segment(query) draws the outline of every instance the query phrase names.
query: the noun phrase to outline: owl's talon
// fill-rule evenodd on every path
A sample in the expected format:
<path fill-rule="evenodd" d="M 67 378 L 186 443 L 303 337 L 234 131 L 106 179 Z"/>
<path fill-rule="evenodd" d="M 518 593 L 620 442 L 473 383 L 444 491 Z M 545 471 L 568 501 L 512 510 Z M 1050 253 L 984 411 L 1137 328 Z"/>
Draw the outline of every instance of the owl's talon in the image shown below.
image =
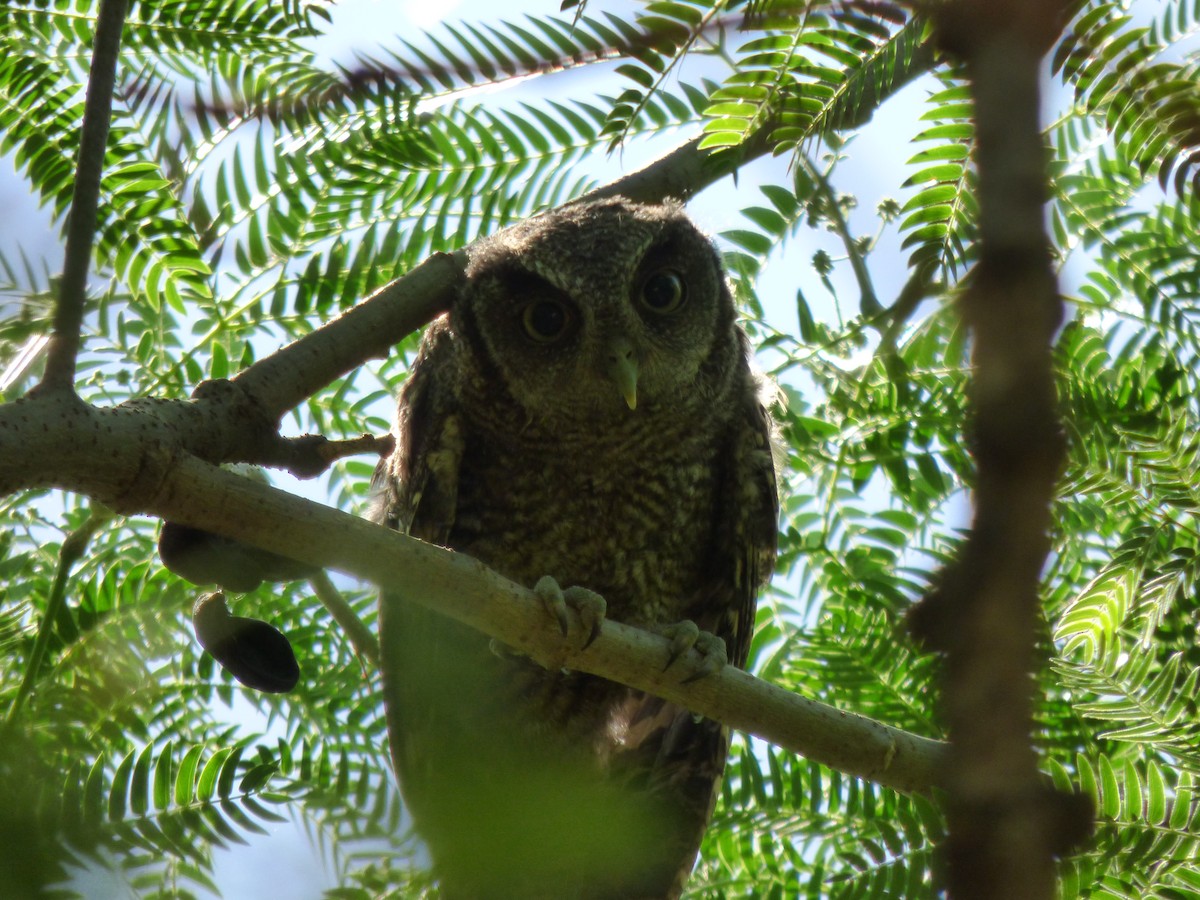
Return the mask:
<path fill-rule="evenodd" d="M 672 641 L 668 654 L 668 659 L 663 671 L 668 670 L 687 650 L 694 649 L 701 654 L 702 660 L 695 670 L 680 683 L 688 684 L 718 672 L 728 664 L 728 655 L 725 641 L 716 635 L 702 631 L 692 620 L 685 620 L 665 628 L 662 633 Z"/>
<path fill-rule="evenodd" d="M 520 653 L 510 646 L 492 637 L 488 642 L 489 651 L 498 658 L 509 660 L 523 658 Z"/>
<path fill-rule="evenodd" d="M 554 578 L 548 575 L 540 578 L 533 589 L 547 610 L 556 620 L 564 637 L 569 634 L 569 617 L 564 593 Z"/>
<path fill-rule="evenodd" d="M 714 641 L 719 642 L 719 648 L 714 649 L 712 653 L 707 650 L 701 650 L 705 655 L 704 660 L 698 668 L 688 677 L 682 680 L 681 684 L 690 684 L 701 679 L 715 674 L 723 669 L 728 663 L 726 647 L 724 641 L 716 636 L 712 636 Z"/>
<path fill-rule="evenodd" d="M 668 658 L 663 668 L 664 672 L 671 667 L 680 656 L 695 645 L 700 636 L 700 631 L 697 625 L 690 620 L 684 620 L 663 629 L 663 634 L 670 639 L 671 643 L 668 653 Z"/>
<path fill-rule="evenodd" d="M 562 589 L 552 576 L 542 576 L 535 585 L 533 589 L 549 612 L 555 617 L 565 638 L 569 633 L 570 619 L 568 608 L 575 610 L 588 633 L 583 649 L 589 647 L 600 634 L 606 614 L 606 602 L 599 594 L 582 587 L 574 586 Z"/>
<path fill-rule="evenodd" d="M 566 589 L 564 593 L 567 604 L 576 610 L 583 624 L 588 630 L 588 636 L 581 649 L 586 649 L 591 646 L 601 633 L 603 623 L 606 616 L 606 601 L 598 594 L 585 588 L 574 586 Z"/>
<path fill-rule="evenodd" d="M 597 619 L 593 624 L 587 639 L 583 645 L 582 649 L 588 649 L 600 635 L 602 626 L 602 619 Z"/>

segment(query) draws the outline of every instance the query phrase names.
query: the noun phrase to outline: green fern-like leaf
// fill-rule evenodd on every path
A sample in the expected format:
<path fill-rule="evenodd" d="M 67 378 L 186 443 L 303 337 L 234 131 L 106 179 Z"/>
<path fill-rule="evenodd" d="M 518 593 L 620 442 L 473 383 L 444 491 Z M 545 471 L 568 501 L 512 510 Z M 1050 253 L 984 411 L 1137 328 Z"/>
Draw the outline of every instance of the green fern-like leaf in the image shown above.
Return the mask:
<path fill-rule="evenodd" d="M 1164 38 L 1178 39 L 1181 33 L 1193 29 L 1195 14 L 1186 12 L 1182 3 L 1159 24 L 1136 26 L 1122 4 L 1099 0 L 1081 6 L 1055 51 L 1054 65 L 1074 87 L 1078 101 L 1093 114 L 1101 117 L 1124 154 L 1135 160 L 1144 173 L 1155 168 L 1162 187 L 1172 183 L 1180 196 L 1193 189 L 1200 146 L 1200 94 L 1195 63 L 1163 62 Z"/>

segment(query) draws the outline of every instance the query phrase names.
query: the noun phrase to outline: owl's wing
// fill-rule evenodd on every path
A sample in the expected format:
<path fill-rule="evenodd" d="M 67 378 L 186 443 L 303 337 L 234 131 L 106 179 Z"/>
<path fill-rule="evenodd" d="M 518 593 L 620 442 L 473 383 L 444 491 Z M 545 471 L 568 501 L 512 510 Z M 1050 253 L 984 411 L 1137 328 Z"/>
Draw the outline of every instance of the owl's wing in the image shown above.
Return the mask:
<path fill-rule="evenodd" d="M 400 531 L 432 543 L 445 545 L 454 522 L 457 499 L 458 472 L 463 449 L 461 428 L 446 381 L 454 375 L 449 370 L 452 337 L 444 320 L 436 320 L 429 328 L 399 396 L 395 429 L 396 447 L 391 456 L 380 462 L 373 479 L 372 492 L 376 498 L 372 518 Z"/>
<path fill-rule="evenodd" d="M 714 568 L 707 592 L 699 597 L 690 615 L 703 628 L 726 640 L 730 663 L 740 668 L 745 667 L 753 634 L 758 593 L 772 575 L 776 558 L 779 508 L 771 420 L 757 393 L 745 406 L 745 411 L 733 429 L 721 476 L 716 524 Z"/>
<path fill-rule="evenodd" d="M 467 650 L 484 639 L 468 628 L 418 604 L 396 591 L 380 594 L 380 616 L 383 693 L 391 753 L 405 801 L 427 838 L 440 846 L 445 840 L 441 832 L 463 824 L 453 803 L 454 779 L 462 752 L 453 741 L 460 732 L 456 690 L 465 680 L 474 686 L 481 677 Z M 374 519 L 433 544 L 447 545 L 454 525 L 464 443 L 456 399 L 455 341 L 444 318 L 430 324 L 398 399 L 395 430 L 396 446 L 391 456 L 376 469 Z"/>

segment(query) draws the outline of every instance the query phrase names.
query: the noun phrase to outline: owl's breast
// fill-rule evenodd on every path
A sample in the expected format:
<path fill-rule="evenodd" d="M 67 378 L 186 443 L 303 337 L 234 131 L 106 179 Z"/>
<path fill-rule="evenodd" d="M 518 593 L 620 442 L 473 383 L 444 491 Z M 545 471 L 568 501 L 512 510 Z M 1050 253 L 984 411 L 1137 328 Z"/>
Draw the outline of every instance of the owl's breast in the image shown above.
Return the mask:
<path fill-rule="evenodd" d="M 615 447 L 598 441 L 588 450 L 581 446 L 542 449 L 481 447 L 464 455 L 451 546 L 476 557 L 518 583 L 531 586 L 543 575 L 552 575 L 563 586 L 581 585 L 605 596 L 610 617 L 631 624 L 648 625 L 678 620 L 695 594 L 714 533 L 716 450 L 693 437 L 668 442 L 658 430 L 648 428 L 644 440 L 632 439 Z"/>

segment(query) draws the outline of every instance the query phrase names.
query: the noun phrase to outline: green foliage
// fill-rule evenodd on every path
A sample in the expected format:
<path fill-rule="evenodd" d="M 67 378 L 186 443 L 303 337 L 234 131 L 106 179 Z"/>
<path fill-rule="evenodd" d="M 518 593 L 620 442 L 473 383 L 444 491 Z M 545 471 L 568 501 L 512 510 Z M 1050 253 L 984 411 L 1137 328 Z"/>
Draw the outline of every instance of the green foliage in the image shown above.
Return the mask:
<path fill-rule="evenodd" d="M 1183 195 L 1200 183 L 1197 151 L 1200 147 L 1200 98 L 1196 93 L 1197 67 L 1194 59 L 1180 63 L 1171 59 L 1171 50 L 1196 31 L 1200 18 L 1200 8 L 1184 2 L 1167 4 L 1160 19 L 1138 26 L 1123 3 L 1100 1 L 1083 4 L 1053 56 L 1054 67 L 1074 89 L 1076 100 L 1090 115 L 1105 125 L 1122 152 L 1144 173 L 1154 173 L 1165 188 L 1172 181 L 1177 192 Z"/>
<path fill-rule="evenodd" d="M 761 140 L 780 161 L 736 194 L 742 219 L 720 237 L 761 361 L 780 381 L 779 420 L 786 452 L 779 578 L 761 606 L 751 665 L 781 686 L 936 738 L 937 662 L 910 644 L 904 614 L 960 543 L 973 469 L 967 438 L 969 358 L 953 304 L 975 261 L 976 211 L 971 100 L 962 73 L 936 56 L 925 21 L 888 4 L 740 4 L 718 0 L 645 3 L 626 21 L 594 2 L 506 23 L 458 23 L 383 43 L 353 65 L 331 66 L 313 48 L 331 13 L 320 1 L 133 3 L 122 48 L 79 390 L 92 403 L 184 396 L 201 380 L 228 376 L 342 311 L 428 256 L 576 196 L 611 176 L 605 150 L 660 148 L 671 133 L 721 149 Z M 1092 844 L 1061 864 L 1061 897 L 1198 897 L 1200 505 L 1197 177 L 1199 81 L 1189 43 L 1200 29 L 1200 4 L 1079 2 L 1051 63 L 1064 98 L 1047 128 L 1048 220 L 1071 317 L 1056 341 L 1059 389 L 1071 457 L 1057 499 L 1052 557 L 1044 577 L 1046 666 L 1039 676 L 1039 747 L 1056 782 L 1079 787 L 1097 803 L 1098 827 Z M 0 500 L 0 861 L 18 885 L 57 884 L 74 864 L 120 869 L 141 897 L 189 897 L 213 888 L 213 849 L 249 839 L 280 816 L 301 819 L 336 871 L 338 899 L 429 890 L 390 777 L 375 682 L 303 584 L 239 597 L 234 612 L 268 618 L 289 636 L 303 669 L 298 691 L 279 699 L 246 693 L 195 647 L 185 615 L 196 593 L 158 565 L 152 521 L 113 518 L 89 536 L 58 614 L 46 616 L 66 536 L 81 533 L 93 511 L 86 500 L 38 491 Z M 898 794 L 739 737 L 689 897 L 922 897 L 936 894 L 942 818 L 934 800 Z M 97 3 L 11 0 L 0 11 L 0 146 L 61 227 L 69 204 Z M 342 437 L 385 432 L 412 342 L 388 360 L 346 376 L 297 409 L 284 428 Z M 7 366 L 48 332 L 54 270 L 0 247 L 0 290 L 13 304 L 0 321 L 0 364 Z M 870 142 L 905 168 L 872 217 L 860 207 L 870 191 L 844 174 Z M 362 510 L 371 460 L 342 461 L 318 489 L 342 508 Z M 871 119 L 898 106 L 911 118 L 908 135 L 880 134 Z M 234 699 L 259 713 L 271 736 L 229 724 Z M 375 620 L 369 591 L 349 589 L 350 601 L 369 626 Z M 581 86 L 565 101 L 549 90 L 561 77 Z M 46 653 L 23 688 L 40 637 Z"/>
<path fill-rule="evenodd" d="M 848 8 L 825 15 L 809 14 L 800 29 L 786 16 L 774 28 L 764 27 L 765 35 L 738 48 L 738 66 L 712 98 L 705 127 L 707 147 L 740 143 L 760 128 L 767 128 L 777 149 L 809 143 L 828 134 L 863 124 L 880 102 L 915 76 L 928 70 L 931 61 L 926 26 L 921 20 L 909 19 L 895 7 L 896 27 Z"/>

